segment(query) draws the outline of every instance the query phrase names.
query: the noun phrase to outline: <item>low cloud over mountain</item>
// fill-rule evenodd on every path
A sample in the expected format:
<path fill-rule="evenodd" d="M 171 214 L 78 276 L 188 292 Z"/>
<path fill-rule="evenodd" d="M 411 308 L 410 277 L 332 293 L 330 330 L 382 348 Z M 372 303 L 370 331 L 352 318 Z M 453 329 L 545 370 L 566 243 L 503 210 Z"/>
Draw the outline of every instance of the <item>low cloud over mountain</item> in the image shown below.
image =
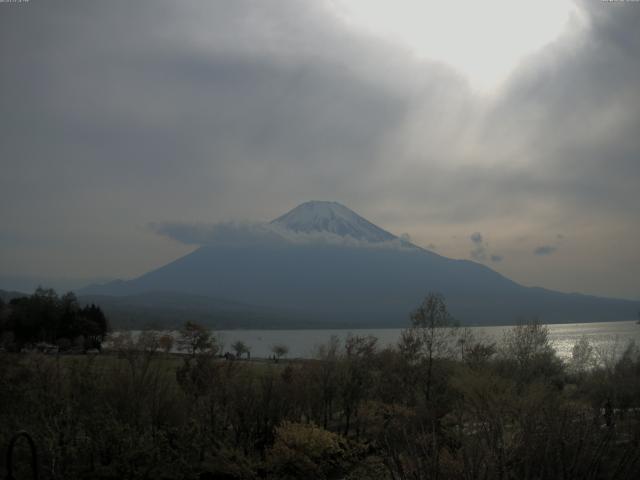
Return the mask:
<path fill-rule="evenodd" d="M 415 248 L 406 236 L 398 237 L 374 225 L 339 203 L 333 202 L 310 201 L 300 205 L 286 214 L 267 223 L 253 222 L 224 222 L 213 224 L 170 222 L 152 223 L 148 226 L 155 232 L 184 244 L 205 246 L 222 245 L 281 244 L 301 244 L 334 245 L 374 248 Z"/>

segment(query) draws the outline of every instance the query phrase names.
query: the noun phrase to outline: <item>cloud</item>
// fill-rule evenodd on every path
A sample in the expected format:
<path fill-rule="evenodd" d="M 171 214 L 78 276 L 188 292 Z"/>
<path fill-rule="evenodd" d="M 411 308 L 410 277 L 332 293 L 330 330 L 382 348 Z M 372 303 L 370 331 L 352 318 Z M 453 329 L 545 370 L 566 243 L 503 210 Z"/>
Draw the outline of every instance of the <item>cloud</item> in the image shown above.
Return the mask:
<path fill-rule="evenodd" d="M 149 223 L 149 228 L 156 233 L 187 245 L 205 245 L 224 244 L 243 245 L 283 242 L 283 238 L 266 224 L 246 222 L 223 222 L 209 225 L 198 223 L 193 224 L 176 222 Z"/>
<path fill-rule="evenodd" d="M 536 244 L 515 245 L 523 260 L 516 273 L 519 281 L 566 289 L 637 297 L 640 204 L 637 200 L 640 103 L 637 79 L 640 75 L 640 7 L 584 0 L 575 1 L 587 22 L 570 22 L 564 35 L 525 59 L 501 88 L 488 98 L 474 94 L 460 75 L 443 64 L 420 60 L 394 46 L 351 29 L 332 14 L 326 2 L 240 0 L 212 2 L 141 0 L 135 2 L 55 1 L 30 2 L 27 8 L 5 8 L 0 18 L 1 91 L 12 93 L 1 97 L 0 174 L 0 265 L 4 274 L 40 273 L 49 276 L 133 276 L 175 257 L 187 250 L 150 234 L 144 227 L 153 218 L 179 218 L 188 226 L 162 225 L 164 231 L 193 245 L 212 235 L 231 238 L 245 227 L 212 231 L 199 222 L 214 224 L 228 218 L 269 219 L 310 198 L 338 199 L 383 227 L 412 232 L 416 243 L 436 242 L 442 254 L 464 258 L 469 252 L 468 225 L 480 225 L 503 245 L 510 238 L 542 231 L 562 232 L 582 247 L 571 249 L 573 257 L 540 273 L 530 252 Z M 471 243 L 472 258 L 485 261 L 493 255 L 483 241 Z M 592 273 L 561 281 L 557 272 L 589 268 Z"/>
<path fill-rule="evenodd" d="M 263 245 L 316 245 L 411 250 L 416 248 L 413 244 L 402 238 L 381 242 L 370 242 L 348 236 L 342 236 L 328 232 L 315 232 L 311 233 L 297 232 L 270 223 L 250 222 L 224 222 L 213 224 L 173 222 L 156 222 L 148 224 L 148 228 L 155 233 L 185 245 L 196 246 L 240 246 Z"/>
<path fill-rule="evenodd" d="M 557 251 L 557 247 L 549 245 L 541 245 L 543 246 L 539 246 L 534 249 L 534 255 L 541 256 L 550 255 L 556 252 Z"/>
<path fill-rule="evenodd" d="M 472 243 L 472 247 L 470 253 L 471 258 L 476 261 L 483 262 L 488 259 L 494 263 L 500 263 L 503 259 L 504 256 L 489 252 L 489 244 L 485 240 L 483 236 L 480 232 L 475 232 L 469 237 Z"/>
<path fill-rule="evenodd" d="M 470 237 L 472 244 L 472 248 L 470 252 L 471 258 L 477 261 L 482 261 L 486 260 L 487 256 L 486 247 L 485 243 L 483 242 L 483 238 L 480 232 L 474 232 Z"/>

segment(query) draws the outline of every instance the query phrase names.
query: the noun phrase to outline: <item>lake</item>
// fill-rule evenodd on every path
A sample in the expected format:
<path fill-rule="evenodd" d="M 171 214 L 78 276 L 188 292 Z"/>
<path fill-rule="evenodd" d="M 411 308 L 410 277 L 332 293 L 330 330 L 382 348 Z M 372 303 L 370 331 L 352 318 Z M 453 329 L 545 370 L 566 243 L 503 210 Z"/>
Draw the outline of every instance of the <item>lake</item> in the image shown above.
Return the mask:
<path fill-rule="evenodd" d="M 224 351 L 231 351 L 230 345 L 239 339 L 251 348 L 252 358 L 264 358 L 272 356 L 271 347 L 276 344 L 285 344 L 289 349 L 288 358 L 312 358 L 318 346 L 327 343 L 333 334 L 343 341 L 349 335 L 372 335 L 378 338 L 380 346 L 397 344 L 402 329 L 391 328 L 387 329 L 352 329 L 348 330 L 334 329 L 300 330 L 231 330 L 215 331 L 223 343 Z M 594 347 L 606 349 L 616 348 L 621 352 L 630 339 L 640 343 L 640 325 L 633 321 L 620 322 L 553 324 L 548 325 L 551 342 L 561 358 L 570 358 L 573 346 L 584 334 Z M 488 326 L 484 327 L 469 327 L 477 337 L 492 341 L 500 341 L 510 326 Z"/>

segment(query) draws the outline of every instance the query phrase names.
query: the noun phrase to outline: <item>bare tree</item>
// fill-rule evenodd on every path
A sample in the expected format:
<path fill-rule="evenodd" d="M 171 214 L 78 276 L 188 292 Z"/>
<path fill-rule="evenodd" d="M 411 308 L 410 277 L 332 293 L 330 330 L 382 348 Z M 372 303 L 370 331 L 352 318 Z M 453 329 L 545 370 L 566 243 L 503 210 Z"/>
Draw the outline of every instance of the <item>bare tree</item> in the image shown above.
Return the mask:
<path fill-rule="evenodd" d="M 350 430 L 352 419 L 357 419 L 360 405 L 368 395 L 373 380 L 372 373 L 372 365 L 377 346 L 377 338 L 372 336 L 355 336 L 350 334 L 345 341 L 344 350 L 345 355 L 341 365 L 340 379 L 343 413 L 345 421 L 344 435 L 348 436 Z"/>
<path fill-rule="evenodd" d="M 435 358 L 447 356 L 451 354 L 456 331 L 456 325 L 447 308 L 444 297 L 440 294 L 431 292 L 427 295 L 421 304 L 411 316 L 412 325 L 409 331 L 403 334 L 404 343 L 412 346 L 426 363 L 425 394 L 427 400 L 430 399 L 433 375 L 433 364 Z"/>
<path fill-rule="evenodd" d="M 582 375 L 587 371 L 596 365 L 595 350 L 585 335 L 583 335 L 574 345 L 572 349 L 572 356 L 569 365 L 571 372 L 577 375 Z"/>
<path fill-rule="evenodd" d="M 248 359 L 250 355 L 250 347 L 242 341 L 238 340 L 231 345 L 231 348 L 235 351 L 237 359 L 242 357 L 242 355 L 247 355 Z"/>
<path fill-rule="evenodd" d="M 332 416 L 332 407 L 338 391 L 338 367 L 340 340 L 337 336 L 332 335 L 326 345 L 320 345 L 317 349 L 316 357 L 320 362 L 310 364 L 313 371 L 314 385 L 319 391 L 319 398 L 322 404 L 322 416 L 323 426 L 326 430 L 329 421 Z"/>
<path fill-rule="evenodd" d="M 540 323 L 536 318 L 522 323 L 505 332 L 502 344 L 502 357 L 509 362 L 514 362 L 515 372 L 520 382 L 529 382 L 535 377 L 551 378 L 562 370 L 562 363 L 558 357 L 549 337 L 549 331 L 547 326 Z"/>
<path fill-rule="evenodd" d="M 272 346 L 271 350 L 272 352 L 275 356 L 276 361 L 278 361 L 289 353 L 289 347 L 283 344 L 276 344 Z"/>
<path fill-rule="evenodd" d="M 204 326 L 189 321 L 184 324 L 177 341 L 180 350 L 186 352 L 190 357 L 194 357 L 198 354 L 205 353 L 209 353 L 214 354 L 216 351 L 216 342 L 212 337 L 210 331 Z"/>
<path fill-rule="evenodd" d="M 168 334 L 164 334 L 162 335 L 161 335 L 159 339 L 158 338 L 160 348 L 163 350 L 165 354 L 169 353 L 172 349 L 174 344 L 174 339 L 172 335 Z"/>

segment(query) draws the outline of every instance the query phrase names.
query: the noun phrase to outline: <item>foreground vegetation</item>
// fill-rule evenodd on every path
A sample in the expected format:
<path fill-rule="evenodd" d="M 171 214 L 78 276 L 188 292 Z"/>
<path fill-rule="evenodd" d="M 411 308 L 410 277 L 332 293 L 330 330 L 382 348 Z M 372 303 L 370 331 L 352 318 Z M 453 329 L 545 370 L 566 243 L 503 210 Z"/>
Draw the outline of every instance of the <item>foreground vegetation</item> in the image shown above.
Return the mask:
<path fill-rule="evenodd" d="M 114 338 L 112 355 L 0 355 L 0 445 L 7 445 L 11 435 L 22 429 L 31 433 L 38 448 L 41 477 L 55 479 L 251 479 L 256 478 L 289 479 L 511 479 L 640 478 L 640 350 L 631 343 L 620 355 L 594 350 L 584 338 L 575 346 L 572 361 L 562 363 L 551 348 L 546 328 L 534 322 L 516 326 L 496 345 L 453 327 L 441 297 L 430 295 L 416 312 L 396 348 L 379 348 L 375 337 L 349 337 L 342 345 L 335 338 L 319 349 L 315 359 L 302 361 L 256 361 L 219 359 L 219 347 L 206 330 L 188 323 L 177 341 L 183 355 L 172 354 L 172 339 L 148 332 L 134 340 L 128 334 Z M 19 450 L 19 463 L 26 471 L 27 453 Z"/>

